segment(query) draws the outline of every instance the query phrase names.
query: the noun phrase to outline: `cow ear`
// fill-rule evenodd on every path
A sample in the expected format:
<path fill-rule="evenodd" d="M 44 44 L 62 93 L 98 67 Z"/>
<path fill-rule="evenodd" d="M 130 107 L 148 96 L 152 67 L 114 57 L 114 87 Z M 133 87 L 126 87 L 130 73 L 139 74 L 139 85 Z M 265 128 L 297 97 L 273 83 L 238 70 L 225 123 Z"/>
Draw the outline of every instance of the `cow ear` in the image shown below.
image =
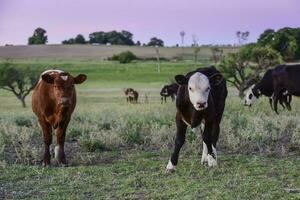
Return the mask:
<path fill-rule="evenodd" d="M 180 85 L 183 85 L 188 83 L 188 80 L 185 76 L 181 75 L 176 75 L 175 78 L 176 82 Z"/>
<path fill-rule="evenodd" d="M 87 78 L 87 76 L 83 74 L 79 74 L 78 76 L 74 78 L 75 85 L 76 84 L 80 84 L 84 82 Z"/>
<path fill-rule="evenodd" d="M 46 73 L 47 74 L 43 74 L 42 76 L 42 80 L 49 84 L 53 84 L 54 82 L 54 78 L 50 75 Z"/>
<path fill-rule="evenodd" d="M 222 74 L 218 73 L 216 74 L 215 74 L 209 77 L 209 79 L 212 85 L 218 85 L 222 82 L 224 78 Z"/>

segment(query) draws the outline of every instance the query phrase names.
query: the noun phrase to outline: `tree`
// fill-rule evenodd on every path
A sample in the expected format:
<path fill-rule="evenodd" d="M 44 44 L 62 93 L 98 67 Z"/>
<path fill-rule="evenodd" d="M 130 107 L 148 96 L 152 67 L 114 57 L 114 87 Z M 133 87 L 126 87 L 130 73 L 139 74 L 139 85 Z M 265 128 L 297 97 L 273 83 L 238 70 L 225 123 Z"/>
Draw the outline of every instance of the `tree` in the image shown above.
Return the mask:
<path fill-rule="evenodd" d="M 159 39 L 155 37 L 153 37 L 153 39 L 152 37 L 147 45 L 148 46 L 159 46 L 163 47 L 164 45 L 164 44 L 163 40 Z"/>
<path fill-rule="evenodd" d="M 197 65 L 198 59 L 198 53 L 200 52 L 201 48 L 197 46 L 194 46 L 194 52 L 193 50 L 194 54 L 194 58 L 195 66 Z"/>
<path fill-rule="evenodd" d="M 74 40 L 75 44 L 85 44 L 86 42 L 84 36 L 80 34 L 78 34 L 75 38 Z"/>
<path fill-rule="evenodd" d="M 283 59 L 288 61 L 291 60 L 295 59 L 297 57 L 296 53 L 299 47 L 297 43 L 296 37 L 294 34 L 292 29 L 290 28 L 284 28 L 279 30 L 275 33 L 273 41 L 271 42 L 271 46 L 276 50 L 281 53 L 281 54 L 283 57 Z"/>
<path fill-rule="evenodd" d="M 258 45 L 263 46 L 269 45 L 270 46 L 274 49 L 279 52 L 285 61 L 289 61 L 293 60 L 298 59 L 300 58 L 300 28 L 292 28 L 287 27 L 283 28 L 278 30 L 279 31 L 275 31 L 272 29 L 268 29 L 263 32 L 258 39 L 257 42 Z"/>
<path fill-rule="evenodd" d="M 89 43 L 93 44 L 92 43 L 106 44 L 106 40 L 105 35 L 106 33 L 102 31 L 98 32 L 96 32 L 89 34 Z"/>
<path fill-rule="evenodd" d="M 243 98 L 244 94 L 244 91 L 248 88 L 253 84 L 258 81 L 262 73 L 278 64 L 282 62 L 282 58 L 280 54 L 269 46 L 264 47 L 258 46 L 254 44 L 248 44 L 240 49 L 240 51 L 236 53 L 230 53 L 225 56 L 221 61 L 218 67 L 222 73 L 223 73 L 229 83 L 230 82 L 239 92 L 239 97 Z"/>
<path fill-rule="evenodd" d="M 62 44 L 86 44 L 86 41 L 83 35 L 79 34 L 74 38 L 71 38 L 67 40 L 62 41 Z"/>
<path fill-rule="evenodd" d="M 17 98 L 17 99 L 21 101 L 23 107 L 26 107 L 25 99 L 28 94 L 32 91 L 36 84 L 38 79 L 38 75 L 33 71 L 29 69 L 23 69 L 23 70 L 13 67 L 11 63 L 4 63 L 4 67 L 0 68 L 0 89 L 3 89 L 12 92 Z"/>
<path fill-rule="evenodd" d="M 250 32 L 248 31 L 244 32 L 238 31 L 237 30 L 236 35 L 238 39 L 239 45 L 241 45 L 245 44 L 248 39 L 248 38 L 250 34 Z"/>
<path fill-rule="evenodd" d="M 212 56 L 211 59 L 213 60 L 215 65 L 219 62 L 223 55 L 223 50 L 217 47 L 211 47 Z"/>
<path fill-rule="evenodd" d="M 193 34 L 192 37 L 192 46 L 196 47 L 197 45 L 198 47 L 198 40 L 197 35 Z"/>
<path fill-rule="evenodd" d="M 136 46 L 141 46 L 141 42 L 139 41 L 137 41 L 136 44 Z"/>
<path fill-rule="evenodd" d="M 184 41 L 185 31 L 180 31 L 181 42 L 181 46 L 184 47 Z"/>
<path fill-rule="evenodd" d="M 114 31 L 107 32 L 99 31 L 101 32 L 96 32 L 89 34 L 89 43 L 94 43 L 105 44 L 109 43 L 115 45 L 134 45 L 133 38 L 133 34 L 128 31 L 124 30 L 120 32 Z"/>
<path fill-rule="evenodd" d="M 266 29 L 259 37 L 257 41 L 257 43 L 263 46 L 267 45 L 268 44 L 270 45 L 271 44 L 273 40 L 275 35 L 275 31 L 272 29 Z"/>
<path fill-rule="evenodd" d="M 47 35 L 46 34 L 45 36 L 46 32 L 47 31 L 42 28 L 38 28 L 34 30 L 33 36 L 28 38 L 28 45 L 37 44 L 46 44 L 48 41 Z"/>
<path fill-rule="evenodd" d="M 62 44 L 74 44 L 75 42 L 76 41 L 72 38 L 67 40 L 62 41 Z"/>

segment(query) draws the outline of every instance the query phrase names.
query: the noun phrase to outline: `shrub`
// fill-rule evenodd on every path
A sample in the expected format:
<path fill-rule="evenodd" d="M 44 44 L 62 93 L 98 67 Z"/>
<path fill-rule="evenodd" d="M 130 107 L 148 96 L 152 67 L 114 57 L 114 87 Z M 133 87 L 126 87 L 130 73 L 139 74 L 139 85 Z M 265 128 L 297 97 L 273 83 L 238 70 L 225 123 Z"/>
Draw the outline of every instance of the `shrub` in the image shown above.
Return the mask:
<path fill-rule="evenodd" d="M 81 144 L 84 150 L 88 152 L 94 152 L 98 150 L 98 151 L 102 151 L 107 150 L 107 149 L 105 145 L 102 141 L 98 140 L 85 140 L 81 141 Z"/>
<path fill-rule="evenodd" d="M 124 52 L 119 53 L 121 54 L 113 55 L 114 56 L 110 59 L 113 60 L 118 61 L 123 64 L 130 63 L 132 61 L 137 59 L 136 55 L 135 55 L 130 51 L 126 51 Z"/>
<path fill-rule="evenodd" d="M 17 117 L 15 120 L 16 125 L 19 126 L 31 127 L 32 125 L 31 120 L 27 118 L 23 117 Z"/>

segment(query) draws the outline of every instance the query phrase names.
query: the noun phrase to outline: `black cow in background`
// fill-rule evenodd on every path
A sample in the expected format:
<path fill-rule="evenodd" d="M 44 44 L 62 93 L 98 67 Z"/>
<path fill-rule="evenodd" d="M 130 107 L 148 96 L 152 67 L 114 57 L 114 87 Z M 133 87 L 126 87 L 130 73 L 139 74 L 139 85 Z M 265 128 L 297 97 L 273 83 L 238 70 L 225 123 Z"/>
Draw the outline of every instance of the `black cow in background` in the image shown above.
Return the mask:
<path fill-rule="evenodd" d="M 274 109 L 277 114 L 277 104 L 279 100 L 280 102 L 280 94 L 299 96 L 300 96 L 300 64 L 295 64 L 293 65 L 281 65 L 275 68 L 272 74 L 273 74 L 274 95 Z"/>
<path fill-rule="evenodd" d="M 161 98 L 161 103 L 163 103 L 163 100 L 166 104 L 166 99 L 167 97 L 171 97 L 172 101 L 174 101 L 176 97 L 179 86 L 177 83 L 175 83 L 168 85 L 164 85 L 160 92 Z"/>
<path fill-rule="evenodd" d="M 252 106 L 258 99 L 261 95 L 263 95 L 269 97 L 269 101 L 271 108 L 275 110 L 276 113 L 277 111 L 277 104 L 278 100 L 279 102 L 283 108 L 287 107 L 288 110 L 292 110 L 290 104 L 292 99 L 292 95 L 288 94 L 286 90 L 281 90 L 276 97 L 277 101 L 275 104 L 274 97 L 274 85 L 273 80 L 274 82 L 274 77 L 273 72 L 279 70 L 284 67 L 280 65 L 273 69 L 269 69 L 264 75 L 262 79 L 257 83 L 252 86 L 247 92 L 245 98 L 245 105 L 248 106 Z"/>
<path fill-rule="evenodd" d="M 227 96 L 227 90 L 226 81 L 218 70 L 212 66 L 213 67 L 200 68 L 187 74 L 186 76 L 182 75 L 177 75 L 175 78 L 177 83 L 180 85 L 177 93 L 176 104 L 177 109 L 176 118 L 176 125 L 177 129 L 175 143 L 175 148 L 166 168 L 168 172 L 175 171 L 178 160 L 180 150 L 185 141 L 187 126 L 191 126 L 194 131 L 200 128 L 202 120 L 204 120 L 204 130 L 202 135 L 203 141 L 203 147 L 201 163 L 203 164 L 207 162 L 209 167 L 213 167 L 217 165 L 217 154 L 216 147 L 219 136 L 220 129 L 220 125 L 225 105 L 225 100 Z"/>

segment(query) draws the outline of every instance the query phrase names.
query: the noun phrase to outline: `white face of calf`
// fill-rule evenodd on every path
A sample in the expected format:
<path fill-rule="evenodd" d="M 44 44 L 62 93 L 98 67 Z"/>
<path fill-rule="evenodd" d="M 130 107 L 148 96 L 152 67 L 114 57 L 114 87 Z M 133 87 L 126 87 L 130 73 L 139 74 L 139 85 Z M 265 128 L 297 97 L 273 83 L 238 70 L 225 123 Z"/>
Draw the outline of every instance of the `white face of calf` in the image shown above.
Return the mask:
<path fill-rule="evenodd" d="M 257 101 L 257 97 L 254 95 L 253 90 L 254 85 L 247 91 L 244 101 L 245 99 L 245 106 L 251 106 Z"/>
<path fill-rule="evenodd" d="M 199 111 L 202 110 L 206 109 L 208 106 L 208 99 L 211 86 L 210 88 L 210 86 L 209 79 L 203 74 L 199 72 L 197 72 L 191 76 L 188 82 L 188 86 L 189 98 L 191 102 L 195 109 Z"/>

